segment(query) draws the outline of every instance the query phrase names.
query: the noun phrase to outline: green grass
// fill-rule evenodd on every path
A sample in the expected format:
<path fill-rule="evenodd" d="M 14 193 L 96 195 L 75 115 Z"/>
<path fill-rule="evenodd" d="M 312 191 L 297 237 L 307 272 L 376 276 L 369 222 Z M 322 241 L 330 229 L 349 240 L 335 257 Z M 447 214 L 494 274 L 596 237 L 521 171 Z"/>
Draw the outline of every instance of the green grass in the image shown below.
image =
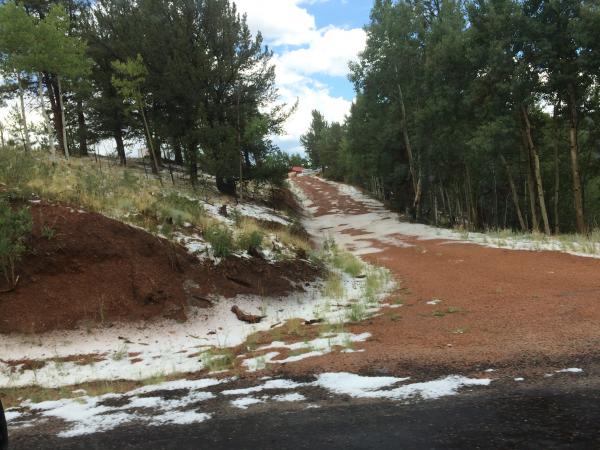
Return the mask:
<path fill-rule="evenodd" d="M 322 294 L 327 297 L 338 299 L 343 299 L 345 292 L 343 282 L 341 275 L 333 271 L 329 273 L 327 279 L 326 279 L 322 290 Z"/>
<path fill-rule="evenodd" d="M 228 349 L 213 349 L 208 351 L 203 354 L 202 361 L 205 367 L 211 372 L 217 372 L 232 369 L 234 365 L 235 361 L 235 357 L 232 351 Z"/>
<path fill-rule="evenodd" d="M 366 318 L 366 308 L 363 303 L 357 302 L 358 303 L 353 303 L 349 309 L 346 313 L 346 319 L 350 322 L 360 322 Z"/>
<path fill-rule="evenodd" d="M 232 230 L 224 225 L 218 224 L 214 224 L 205 229 L 203 233 L 204 239 L 211 244 L 213 251 L 214 257 L 227 257 L 235 250 L 233 234 Z"/>

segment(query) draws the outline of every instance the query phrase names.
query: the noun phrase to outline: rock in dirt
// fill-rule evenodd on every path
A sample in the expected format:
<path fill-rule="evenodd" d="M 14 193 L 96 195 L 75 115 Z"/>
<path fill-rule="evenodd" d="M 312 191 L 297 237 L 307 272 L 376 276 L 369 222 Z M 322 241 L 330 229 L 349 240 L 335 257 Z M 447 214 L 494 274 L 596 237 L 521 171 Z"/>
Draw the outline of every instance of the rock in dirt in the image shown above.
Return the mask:
<path fill-rule="evenodd" d="M 262 319 L 266 317 L 267 316 L 261 316 L 248 314 L 244 312 L 236 305 L 234 305 L 231 309 L 232 312 L 237 316 L 238 320 L 251 324 L 255 324 L 260 322 Z"/>
<path fill-rule="evenodd" d="M 247 252 L 250 256 L 261 259 L 265 259 L 265 256 L 261 249 L 253 246 L 251 246 L 248 250 Z"/>

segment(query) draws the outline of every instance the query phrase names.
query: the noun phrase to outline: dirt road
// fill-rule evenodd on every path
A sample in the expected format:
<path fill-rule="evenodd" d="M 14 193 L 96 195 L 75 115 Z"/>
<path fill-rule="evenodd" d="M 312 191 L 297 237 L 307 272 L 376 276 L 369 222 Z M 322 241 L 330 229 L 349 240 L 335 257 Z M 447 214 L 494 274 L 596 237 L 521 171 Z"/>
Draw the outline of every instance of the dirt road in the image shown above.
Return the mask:
<path fill-rule="evenodd" d="M 501 249 L 443 239 L 424 239 L 396 233 L 398 217 L 386 211 L 377 203 L 356 195 L 344 187 L 313 177 L 298 177 L 294 181 L 307 197 L 313 218 L 317 228 L 310 230 L 317 235 L 328 234 L 362 253 L 364 259 L 389 268 L 402 285 L 397 297 L 404 305 L 369 321 L 365 327 L 356 327 L 356 331 L 369 330 L 375 337 L 365 345 L 366 352 L 361 355 L 348 355 L 343 361 L 319 362 L 320 367 L 357 371 L 379 369 L 394 372 L 411 367 L 447 370 L 472 370 L 477 367 L 505 368 L 520 372 L 535 371 L 538 366 L 561 368 L 595 356 L 600 344 L 600 259 L 574 256 L 558 252 L 544 252 Z"/>

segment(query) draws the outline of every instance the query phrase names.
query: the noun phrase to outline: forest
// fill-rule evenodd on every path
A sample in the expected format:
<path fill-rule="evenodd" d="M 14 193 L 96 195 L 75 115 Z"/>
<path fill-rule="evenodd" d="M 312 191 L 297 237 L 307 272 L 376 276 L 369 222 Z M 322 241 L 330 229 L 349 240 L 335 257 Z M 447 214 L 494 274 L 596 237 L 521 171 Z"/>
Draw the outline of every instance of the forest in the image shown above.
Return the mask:
<path fill-rule="evenodd" d="M 1 125 L 2 146 L 21 147 L 28 153 L 33 147 L 66 158 L 91 154 L 97 143 L 111 141 L 121 164 L 128 164 L 127 141 L 142 148 L 153 172 L 157 175 L 165 165 L 175 164 L 185 166 L 192 183 L 196 183 L 200 172 L 214 175 L 219 190 L 232 195 L 247 180 L 282 182 L 289 166 L 289 157 L 272 143 L 271 137 L 281 131 L 282 124 L 296 106 L 278 103 L 272 52 L 264 45 L 260 32 L 253 36 L 245 20 L 230 0 L 142 0 L 134 2 L 123 0 L 72 0 L 64 1 L 24 0 L 0 2 L 0 102 L 16 98 L 9 120 Z M 24 102 L 35 97 L 44 122 L 40 130 L 34 130 Z M 13 137 L 5 143 L 4 130 Z"/>
<path fill-rule="evenodd" d="M 344 123 L 328 122 L 319 111 L 314 111 L 310 128 L 301 138 L 313 167 L 321 169 L 326 177 L 356 184 L 417 220 L 471 230 L 502 229 L 550 234 L 566 232 L 588 233 L 600 224 L 600 6 L 597 0 L 377 0 L 371 10 L 367 44 L 358 61 L 350 64 L 350 75 L 357 97 Z"/>

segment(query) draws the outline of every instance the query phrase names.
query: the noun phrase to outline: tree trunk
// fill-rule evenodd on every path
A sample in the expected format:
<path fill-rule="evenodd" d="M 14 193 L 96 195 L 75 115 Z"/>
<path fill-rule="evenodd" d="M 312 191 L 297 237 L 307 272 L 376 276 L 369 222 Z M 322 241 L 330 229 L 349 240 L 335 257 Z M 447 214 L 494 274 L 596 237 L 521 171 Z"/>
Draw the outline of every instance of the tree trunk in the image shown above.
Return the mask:
<path fill-rule="evenodd" d="M 501 162 L 502 162 L 506 170 L 511 192 L 514 205 L 519 223 L 520 226 L 523 231 L 527 231 L 527 229 L 520 206 L 518 195 L 512 175 L 510 168 L 504 156 L 500 155 Z"/>
<path fill-rule="evenodd" d="M 527 169 L 527 175 L 526 184 L 531 216 L 531 229 L 535 232 L 539 232 L 539 223 L 537 215 L 535 199 L 535 188 L 533 180 L 531 158 L 525 130 L 521 127 L 522 145 L 523 149 L 526 155 Z"/>
<path fill-rule="evenodd" d="M 24 145 L 27 152 L 31 152 L 31 145 L 28 126 L 26 116 L 26 112 L 24 102 L 24 91 L 22 85 L 21 78 L 20 74 L 17 74 L 17 80 L 19 96 L 21 113 L 22 119 L 22 124 L 24 132 Z"/>
<path fill-rule="evenodd" d="M 197 154 L 196 149 L 196 142 L 191 142 L 187 147 L 186 151 L 187 155 L 186 156 L 187 163 L 189 167 L 190 180 L 193 187 L 195 188 L 197 184 L 198 178 Z"/>
<path fill-rule="evenodd" d="M 56 156 L 56 151 L 54 143 L 54 136 L 49 117 L 45 107 L 43 93 L 42 74 L 38 74 L 38 95 L 40 103 L 42 115 L 45 125 L 48 138 L 49 147 L 53 158 Z"/>
<path fill-rule="evenodd" d="M 60 76 L 56 74 L 57 88 L 58 88 L 57 93 L 58 101 L 60 109 L 61 119 L 61 129 L 63 148 L 64 153 L 66 158 L 69 159 L 69 153 L 67 141 L 66 128 L 66 124 L 64 110 L 64 106 L 62 96 L 62 92 L 60 80 Z"/>
<path fill-rule="evenodd" d="M 224 194 L 234 196 L 236 195 L 236 185 L 234 180 L 230 178 L 226 178 L 220 174 L 215 175 L 216 182 L 216 186 L 219 191 Z"/>
<path fill-rule="evenodd" d="M 159 175 L 160 180 L 159 169 L 159 165 L 158 160 L 153 144 L 152 139 L 146 118 L 145 112 L 142 103 L 141 98 L 141 94 L 138 97 L 138 102 L 140 111 L 143 121 L 147 142 L 151 156 L 153 165 L 152 166 L 152 173 Z"/>
<path fill-rule="evenodd" d="M 533 169 L 535 178 L 536 188 L 538 201 L 540 208 L 545 233 L 549 235 L 551 232 L 546 206 L 545 198 L 541 174 L 539 156 L 532 137 L 530 119 L 529 121 L 528 111 L 526 106 L 522 106 L 521 108 L 525 125 L 525 130 Z"/>
<path fill-rule="evenodd" d="M 554 155 L 554 168 L 555 174 L 554 193 L 554 197 L 553 201 L 554 205 L 554 232 L 558 235 L 560 231 L 559 202 L 560 174 L 560 168 L 559 149 L 560 135 L 558 121 L 558 113 L 559 105 L 556 105 L 554 109 L 553 120 L 554 118 L 556 137 L 555 136 Z"/>
<path fill-rule="evenodd" d="M 587 230 L 584 216 L 583 197 L 578 158 L 579 149 L 578 146 L 578 117 L 574 85 L 569 85 L 569 99 L 570 125 L 569 129 L 570 149 L 571 167 L 573 188 L 574 204 L 576 219 L 577 232 L 581 234 L 585 234 Z"/>
<path fill-rule="evenodd" d="M 77 108 L 78 130 L 79 148 L 79 152 L 80 156 L 88 156 L 87 135 L 87 124 L 86 124 L 82 101 L 81 99 L 77 99 Z"/>
<path fill-rule="evenodd" d="M 416 211 L 419 205 L 421 194 L 421 182 L 420 175 L 417 179 L 417 173 L 415 165 L 413 152 L 408 132 L 407 123 L 407 118 L 402 88 L 398 81 L 397 86 L 401 116 L 401 128 L 408 159 L 414 195 L 413 209 Z M 398 77 L 398 69 L 396 65 L 396 74 Z"/>
<path fill-rule="evenodd" d="M 174 161 L 176 165 L 183 165 L 184 161 L 183 162 L 183 157 L 180 140 L 176 138 L 173 138 L 173 143 Z"/>
<path fill-rule="evenodd" d="M 51 106 L 54 125 L 55 136 L 58 143 L 58 147 L 62 150 L 64 149 L 63 136 L 61 131 L 62 129 L 61 109 L 60 108 L 57 94 L 58 90 L 55 77 L 47 73 L 43 73 L 43 78 L 47 91 Z"/>
<path fill-rule="evenodd" d="M 126 156 L 123 139 L 123 135 L 122 131 L 120 127 L 116 127 L 113 133 L 113 136 L 115 140 L 116 144 L 117 153 L 119 157 L 120 163 L 121 165 L 125 166 L 127 162 L 126 160 Z"/>

